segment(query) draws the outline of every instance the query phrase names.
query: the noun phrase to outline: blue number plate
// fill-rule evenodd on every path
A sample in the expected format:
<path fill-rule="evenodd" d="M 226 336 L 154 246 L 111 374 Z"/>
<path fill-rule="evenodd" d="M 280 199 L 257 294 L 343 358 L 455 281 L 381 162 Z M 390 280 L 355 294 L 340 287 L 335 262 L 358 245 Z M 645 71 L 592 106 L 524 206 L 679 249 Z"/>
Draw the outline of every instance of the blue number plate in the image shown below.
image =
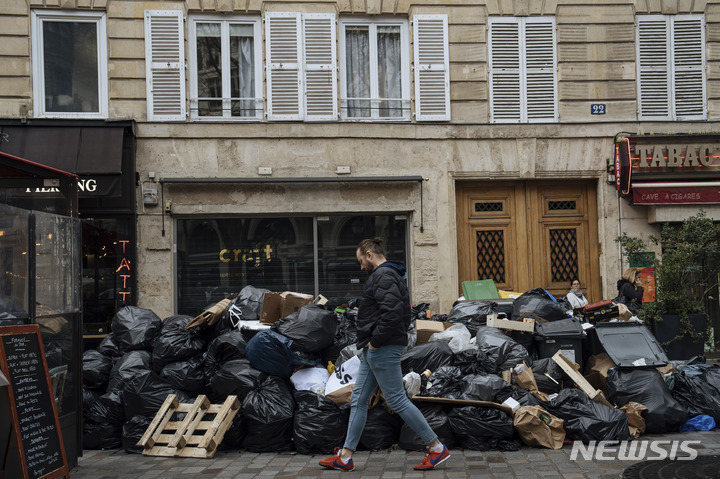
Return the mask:
<path fill-rule="evenodd" d="M 594 115 L 604 115 L 606 112 L 606 104 L 591 104 L 591 114 Z"/>

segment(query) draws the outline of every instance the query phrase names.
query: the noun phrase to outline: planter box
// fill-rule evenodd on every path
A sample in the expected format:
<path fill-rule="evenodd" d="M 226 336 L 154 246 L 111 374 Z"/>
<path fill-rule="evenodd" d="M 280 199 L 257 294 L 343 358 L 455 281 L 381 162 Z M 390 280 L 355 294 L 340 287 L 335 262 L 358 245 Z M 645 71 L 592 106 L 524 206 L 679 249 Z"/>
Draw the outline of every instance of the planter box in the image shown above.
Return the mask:
<path fill-rule="evenodd" d="M 689 314 L 689 319 L 692 326 L 693 330 L 703 335 L 700 339 L 694 339 L 690 336 L 686 334 L 684 337 L 677 339 L 666 346 L 663 344 L 671 340 L 680 334 L 681 329 L 680 318 L 678 315 L 663 315 L 663 321 L 656 321 L 653 325 L 653 332 L 657 340 L 662 344 L 670 360 L 687 360 L 698 355 L 704 354 L 704 333 L 707 325 L 707 317 L 705 313 Z"/>

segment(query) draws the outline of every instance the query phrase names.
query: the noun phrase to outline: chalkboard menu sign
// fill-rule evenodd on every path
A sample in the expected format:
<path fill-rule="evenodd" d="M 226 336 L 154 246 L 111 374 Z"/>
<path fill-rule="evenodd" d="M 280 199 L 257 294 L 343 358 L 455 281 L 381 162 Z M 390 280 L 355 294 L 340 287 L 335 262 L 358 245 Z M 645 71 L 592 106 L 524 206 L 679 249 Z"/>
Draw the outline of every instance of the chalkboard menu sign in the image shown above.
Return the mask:
<path fill-rule="evenodd" d="M 39 328 L 36 324 L 25 326 L 8 326 L 0 327 L 0 367 L 10 383 L 9 388 L 10 409 L 13 425 L 13 432 L 17 442 L 23 479 L 52 479 L 62 477 L 70 478 L 53 394 Z"/>

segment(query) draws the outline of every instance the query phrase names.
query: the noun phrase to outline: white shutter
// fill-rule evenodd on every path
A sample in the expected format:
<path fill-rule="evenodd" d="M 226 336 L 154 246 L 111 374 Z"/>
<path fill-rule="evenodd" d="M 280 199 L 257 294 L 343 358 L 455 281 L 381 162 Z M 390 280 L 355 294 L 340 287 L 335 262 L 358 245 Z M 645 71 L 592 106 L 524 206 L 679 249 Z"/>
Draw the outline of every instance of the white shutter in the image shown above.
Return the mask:
<path fill-rule="evenodd" d="M 669 100 L 671 91 L 670 86 L 669 33 L 669 25 L 666 17 L 659 15 L 637 16 L 638 25 L 637 31 L 638 97 L 639 120 L 672 120 L 672 114 Z"/>
<path fill-rule="evenodd" d="M 525 21 L 524 39 L 525 53 L 525 69 L 526 117 L 528 121 L 557 121 L 556 66 L 555 41 L 555 28 L 553 20 L 528 18 Z"/>
<path fill-rule="evenodd" d="M 301 90 L 302 39 L 300 35 L 300 24 L 301 14 L 293 12 L 266 12 L 266 55 L 268 114 L 268 120 L 301 120 L 303 108 Z"/>
<path fill-rule="evenodd" d="M 490 108 L 491 122 L 505 122 L 518 123 L 521 119 L 521 65 L 520 26 L 518 21 L 513 19 L 491 19 L 489 23 L 489 45 L 490 57 L 489 61 L 490 75 Z"/>
<path fill-rule="evenodd" d="M 413 28 L 415 72 L 415 117 L 417 121 L 447 121 L 451 119 L 449 84 L 448 24 L 448 15 L 414 15 L 413 20 Z"/>
<path fill-rule="evenodd" d="M 336 120 L 338 116 L 337 102 L 336 33 L 335 14 L 303 14 L 304 50 L 304 69 L 305 119 L 309 121 L 330 120 Z"/>
<path fill-rule="evenodd" d="M 148 109 L 147 114 L 148 120 L 155 121 L 177 121 L 186 119 L 184 40 L 183 12 L 178 10 L 145 10 L 145 44 L 147 100 Z"/>
<path fill-rule="evenodd" d="M 702 16 L 694 15 L 676 16 L 673 20 L 673 45 L 674 81 L 673 90 L 675 97 L 675 115 L 678 120 L 705 119 L 705 108 L 704 35 L 704 22 Z"/>

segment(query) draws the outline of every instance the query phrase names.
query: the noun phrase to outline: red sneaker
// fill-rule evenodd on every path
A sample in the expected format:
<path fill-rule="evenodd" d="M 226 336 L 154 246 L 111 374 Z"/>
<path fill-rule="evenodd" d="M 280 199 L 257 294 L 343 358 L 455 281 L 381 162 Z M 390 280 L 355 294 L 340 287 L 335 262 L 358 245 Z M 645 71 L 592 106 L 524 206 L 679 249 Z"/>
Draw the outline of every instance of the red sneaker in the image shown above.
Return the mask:
<path fill-rule="evenodd" d="M 347 463 L 343 463 L 339 455 L 339 448 L 335 448 L 334 453 L 336 454 L 333 456 L 319 461 L 319 465 L 326 468 L 340 470 L 349 472 L 354 470 L 354 466 L 352 458 L 348 459 Z"/>
<path fill-rule="evenodd" d="M 447 460 L 450 456 L 449 450 L 444 445 L 442 452 L 438 453 L 432 452 L 429 447 L 427 453 L 422 461 L 418 464 L 414 466 L 414 470 L 429 470 L 434 468 Z"/>

